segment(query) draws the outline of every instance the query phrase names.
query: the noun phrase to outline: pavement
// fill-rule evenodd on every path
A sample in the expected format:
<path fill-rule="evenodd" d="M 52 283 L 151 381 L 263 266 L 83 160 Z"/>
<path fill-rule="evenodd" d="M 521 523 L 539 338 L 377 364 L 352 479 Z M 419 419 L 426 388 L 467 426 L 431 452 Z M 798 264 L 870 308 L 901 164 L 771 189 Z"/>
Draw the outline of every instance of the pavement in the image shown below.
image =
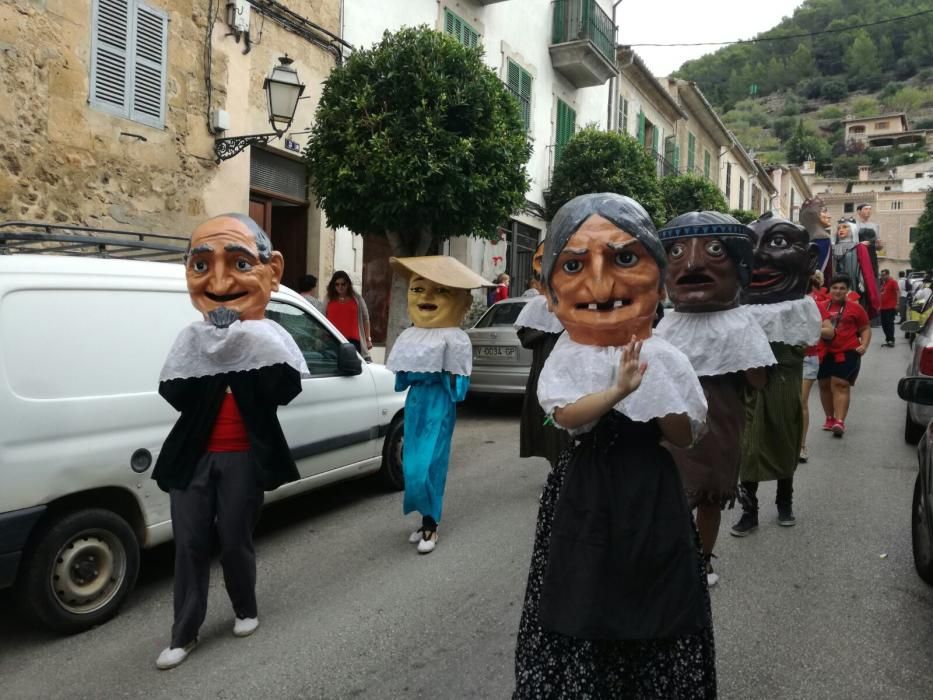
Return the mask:
<path fill-rule="evenodd" d="M 513 654 L 538 504 L 548 465 L 541 459 L 517 459 L 519 401 L 471 401 L 460 410 L 438 548 L 429 556 L 418 556 L 406 539 L 418 520 L 401 515 L 401 494 L 386 494 L 366 480 L 339 485 L 266 508 L 258 530 L 260 629 L 248 639 L 231 636 L 232 614 L 215 561 L 209 608 L 199 647 L 177 670 L 157 672 L 154 660 L 168 640 L 172 607 L 172 545 L 145 552 L 140 581 L 120 615 L 107 624 L 77 636 L 55 637 L 20 618 L 8 593 L 0 593 L 0 697 L 80 700 L 84 698 L 379 698 L 507 698 L 511 694 Z M 876 335 L 854 394 L 848 434 L 841 440 L 821 431 L 822 416 L 815 390 L 811 405 L 810 461 L 797 472 L 795 502 L 798 525 L 790 529 L 777 526 L 773 484 L 761 485 L 761 528 L 746 539 L 736 539 L 726 532 L 737 512 L 726 512 L 717 553 L 721 583 L 712 591 L 720 697 L 734 699 L 930 699 L 933 693 L 933 590 L 918 578 L 913 568 L 910 539 L 910 502 L 916 470 L 915 449 L 903 443 L 904 406 L 894 391 L 909 357 L 906 345 L 883 350 Z"/>

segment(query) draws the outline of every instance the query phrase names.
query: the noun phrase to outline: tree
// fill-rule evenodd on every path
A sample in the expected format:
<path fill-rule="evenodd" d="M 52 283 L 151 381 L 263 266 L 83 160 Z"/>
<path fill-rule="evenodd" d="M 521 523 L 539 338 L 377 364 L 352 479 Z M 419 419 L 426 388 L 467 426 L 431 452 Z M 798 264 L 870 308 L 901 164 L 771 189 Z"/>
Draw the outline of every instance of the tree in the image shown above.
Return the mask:
<path fill-rule="evenodd" d="M 839 80 L 828 80 L 822 84 L 820 95 L 824 99 L 832 101 L 842 100 L 848 95 L 848 89 L 845 83 Z"/>
<path fill-rule="evenodd" d="M 923 90 L 911 86 L 907 86 L 900 89 L 892 95 L 883 98 L 883 103 L 886 108 L 896 111 L 912 112 L 920 108 L 924 104 L 926 96 Z"/>
<path fill-rule="evenodd" d="M 880 73 L 880 62 L 877 48 L 868 33 L 860 29 L 855 35 L 850 46 L 845 53 L 845 63 L 849 77 L 857 81 L 866 81 L 871 80 Z"/>
<path fill-rule="evenodd" d="M 830 160 L 830 145 L 818 136 L 805 130 L 802 120 L 798 124 L 797 129 L 794 134 L 784 145 L 785 154 L 789 163 L 798 165 L 808 160 L 815 160 L 818 168 L 828 164 Z"/>
<path fill-rule="evenodd" d="M 815 75 L 816 68 L 812 51 L 807 43 L 801 42 L 788 60 L 787 69 L 790 79 L 799 80 Z"/>
<path fill-rule="evenodd" d="M 669 221 L 679 215 L 693 211 L 711 211 L 728 212 L 728 205 L 722 193 L 715 184 L 703 177 L 690 174 L 667 176 L 661 179 L 660 184 L 664 205 L 665 221 Z"/>
<path fill-rule="evenodd" d="M 911 266 L 915 269 L 926 270 L 933 269 L 933 189 L 927 193 L 925 200 L 925 208 L 918 221 L 917 227 L 917 234 L 910 255 Z"/>
<path fill-rule="evenodd" d="M 305 150 L 311 188 L 331 227 L 344 227 L 364 236 L 385 236 L 395 255 L 425 255 L 432 243 L 458 235 L 496 239 L 498 226 L 523 205 L 529 181 L 524 167 L 531 152 L 517 102 L 482 60 L 482 49 L 469 49 L 447 35 L 420 26 L 384 34 L 380 44 L 353 53 L 344 65 L 336 67 L 325 82 L 308 145 Z M 405 281 L 395 276 L 392 289 L 387 345 L 391 344 L 407 322 Z"/>
<path fill-rule="evenodd" d="M 747 224 L 759 219 L 759 215 L 751 210 L 737 209 L 733 209 L 728 212 L 733 218 L 737 219 L 740 223 Z"/>
<path fill-rule="evenodd" d="M 549 190 L 545 194 L 547 215 L 550 220 L 562 205 L 574 197 L 585 193 L 612 192 L 631 197 L 640 203 L 657 224 L 663 223 L 664 206 L 656 173 L 656 164 L 637 140 L 626 134 L 601 131 L 591 126 L 576 133 L 564 147 L 560 158 L 555 166 Z"/>

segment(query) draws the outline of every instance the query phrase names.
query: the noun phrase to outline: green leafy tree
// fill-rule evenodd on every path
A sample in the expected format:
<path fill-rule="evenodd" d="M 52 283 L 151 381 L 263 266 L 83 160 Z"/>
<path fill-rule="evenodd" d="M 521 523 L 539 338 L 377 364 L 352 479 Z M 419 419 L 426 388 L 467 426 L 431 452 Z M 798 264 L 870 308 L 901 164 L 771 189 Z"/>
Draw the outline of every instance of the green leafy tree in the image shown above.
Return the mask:
<path fill-rule="evenodd" d="M 581 194 L 601 192 L 613 192 L 631 197 L 640 203 L 657 224 L 663 223 L 664 206 L 656 173 L 656 164 L 637 140 L 626 134 L 601 131 L 591 126 L 576 133 L 564 147 L 560 158 L 555 166 L 549 190 L 544 195 L 549 220 L 564 203 Z"/>
<path fill-rule="evenodd" d="M 850 80 L 861 81 L 869 81 L 880 73 L 880 63 L 877 46 L 866 31 L 860 29 L 855 35 L 850 46 L 845 54 L 845 63 Z"/>
<path fill-rule="evenodd" d="M 924 104 L 926 95 L 923 90 L 911 86 L 907 86 L 900 89 L 892 95 L 884 98 L 883 103 L 885 107 L 891 110 L 910 112 L 917 110 Z"/>
<path fill-rule="evenodd" d="M 787 71 L 795 80 L 799 80 L 810 77 L 816 73 L 816 67 L 812 51 L 807 43 L 800 43 L 788 60 Z"/>
<path fill-rule="evenodd" d="M 815 160 L 818 168 L 829 164 L 831 147 L 827 142 L 818 136 L 805 130 L 802 121 L 800 121 L 794 134 L 783 146 L 788 163 L 798 165 L 809 159 Z"/>
<path fill-rule="evenodd" d="M 722 193 L 716 185 L 707 179 L 696 175 L 686 174 L 666 176 L 659 181 L 664 204 L 664 213 L 665 221 L 669 221 L 679 215 L 693 211 L 711 211 L 728 212 L 728 205 Z"/>
<path fill-rule="evenodd" d="M 305 154 L 312 190 L 331 227 L 344 227 L 364 236 L 382 236 L 389 240 L 394 255 L 424 255 L 434 242 L 459 235 L 496 239 L 498 226 L 523 205 L 529 181 L 524 167 L 531 152 L 516 100 L 483 61 L 481 49 L 469 49 L 447 35 L 422 26 L 384 34 L 380 43 L 352 54 L 345 64 L 334 69 L 325 82 Z M 389 346 L 407 322 L 405 280 L 394 278 L 388 330 Z"/>
<path fill-rule="evenodd" d="M 750 223 L 758 219 L 759 215 L 751 210 L 739 209 L 733 209 L 727 212 L 741 223 L 746 224 Z"/>
<path fill-rule="evenodd" d="M 835 101 L 844 99 L 848 95 L 848 90 L 846 84 L 839 80 L 829 80 L 823 83 L 820 94 L 823 99 Z"/>
<path fill-rule="evenodd" d="M 918 232 L 910 254 L 911 265 L 914 269 L 927 270 L 933 269 L 933 189 L 927 193 L 925 200 L 925 208 L 918 221 L 917 228 Z"/>

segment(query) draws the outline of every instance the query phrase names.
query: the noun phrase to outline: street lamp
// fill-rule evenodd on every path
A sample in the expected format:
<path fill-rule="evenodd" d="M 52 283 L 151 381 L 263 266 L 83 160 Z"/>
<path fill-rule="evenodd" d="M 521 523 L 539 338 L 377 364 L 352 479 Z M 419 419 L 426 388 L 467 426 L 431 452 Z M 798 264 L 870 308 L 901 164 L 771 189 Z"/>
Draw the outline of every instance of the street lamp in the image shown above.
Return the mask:
<path fill-rule="evenodd" d="M 247 147 L 253 145 L 264 145 L 272 139 L 281 137 L 292 123 L 298 102 L 305 88 L 304 84 L 300 82 L 297 72 L 292 66 L 293 60 L 286 55 L 279 58 L 279 65 L 274 66 L 270 74 L 264 79 L 264 89 L 266 93 L 269 122 L 274 132 L 268 133 L 215 139 L 214 150 L 217 163 L 235 156 Z"/>

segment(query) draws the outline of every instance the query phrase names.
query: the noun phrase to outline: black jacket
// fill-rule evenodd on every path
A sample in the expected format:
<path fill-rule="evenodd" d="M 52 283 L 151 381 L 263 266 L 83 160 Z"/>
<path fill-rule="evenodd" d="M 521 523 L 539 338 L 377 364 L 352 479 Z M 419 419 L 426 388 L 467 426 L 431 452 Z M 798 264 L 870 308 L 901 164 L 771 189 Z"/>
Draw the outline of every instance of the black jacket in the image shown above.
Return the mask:
<path fill-rule="evenodd" d="M 162 447 L 152 477 L 163 491 L 186 488 L 191 481 L 196 464 L 203 455 L 214 425 L 227 387 L 231 389 L 243 419 L 258 470 L 257 479 L 265 490 L 272 490 L 285 483 L 297 480 L 299 475 L 276 414 L 278 405 L 287 405 L 301 390 L 300 374 L 285 363 L 256 369 L 192 378 L 173 379 L 159 383 L 159 393 L 181 414 Z"/>

